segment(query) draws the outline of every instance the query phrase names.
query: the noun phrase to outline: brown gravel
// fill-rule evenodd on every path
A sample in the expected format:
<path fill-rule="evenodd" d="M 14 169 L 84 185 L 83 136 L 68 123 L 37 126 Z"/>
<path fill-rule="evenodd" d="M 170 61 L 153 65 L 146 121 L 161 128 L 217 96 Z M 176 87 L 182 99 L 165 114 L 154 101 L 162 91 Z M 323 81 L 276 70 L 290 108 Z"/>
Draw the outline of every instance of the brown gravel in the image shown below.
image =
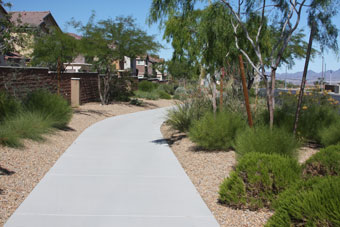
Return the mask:
<path fill-rule="evenodd" d="M 173 105 L 173 101 L 169 100 L 158 100 L 156 101 L 144 100 L 144 107 L 139 107 L 123 103 L 117 103 L 105 106 L 102 106 L 98 103 L 92 103 L 86 104 L 77 108 L 69 125 L 69 129 L 65 131 L 57 131 L 52 134 L 45 136 L 46 140 L 41 143 L 25 140 L 23 149 L 16 149 L 0 146 L 0 226 L 3 226 L 6 221 L 22 202 L 58 159 L 63 152 L 68 148 L 81 132 L 94 123 L 104 119 L 108 117 L 130 113 L 140 111 Z"/>
<path fill-rule="evenodd" d="M 179 133 L 172 129 L 167 125 L 163 123 L 161 130 L 164 138 L 168 140 L 171 148 L 187 174 L 193 183 L 203 199 L 221 226 L 225 227 L 228 226 L 263 226 L 273 213 L 270 211 L 265 209 L 258 211 L 241 210 L 235 209 L 218 204 L 218 194 L 219 186 L 224 178 L 228 177 L 230 172 L 236 164 L 235 153 L 234 151 L 208 152 L 202 151 L 197 149 L 194 143 L 189 140 L 184 133 Z M 311 155 L 317 152 L 318 150 L 310 148 L 302 148 L 299 153 L 299 161 L 301 163 L 308 159 Z"/>

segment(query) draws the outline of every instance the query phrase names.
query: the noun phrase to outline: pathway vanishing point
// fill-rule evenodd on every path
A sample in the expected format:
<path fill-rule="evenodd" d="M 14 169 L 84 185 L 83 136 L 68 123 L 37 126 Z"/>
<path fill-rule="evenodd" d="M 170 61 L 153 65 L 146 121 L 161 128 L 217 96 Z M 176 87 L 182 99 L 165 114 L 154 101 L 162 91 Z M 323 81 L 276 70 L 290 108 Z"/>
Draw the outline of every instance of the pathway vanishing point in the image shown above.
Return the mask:
<path fill-rule="evenodd" d="M 60 158 L 6 223 L 4 227 L 105 227 L 132 227 L 136 226 L 155 227 L 186 227 L 190 226 L 205 227 L 214 227 L 219 225 L 182 168 L 175 156 L 162 138 L 160 127 L 165 118 L 166 108 L 162 108 L 114 117 L 104 120 L 93 125 L 84 131 Z"/>

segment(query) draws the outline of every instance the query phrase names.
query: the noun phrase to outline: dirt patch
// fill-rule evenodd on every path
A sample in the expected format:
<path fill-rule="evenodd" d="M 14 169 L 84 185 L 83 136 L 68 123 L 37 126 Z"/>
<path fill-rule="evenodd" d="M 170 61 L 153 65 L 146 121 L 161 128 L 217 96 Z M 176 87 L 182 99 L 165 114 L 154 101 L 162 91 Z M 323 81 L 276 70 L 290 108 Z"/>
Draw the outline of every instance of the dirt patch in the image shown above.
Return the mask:
<path fill-rule="evenodd" d="M 16 149 L 0 146 L 0 226 L 3 226 L 6 221 L 23 201 L 36 185 L 64 152 L 72 143 L 86 128 L 95 123 L 108 117 L 157 108 L 173 105 L 175 101 L 169 100 L 158 100 L 154 101 L 148 100 L 144 100 L 144 106 L 140 107 L 124 103 L 115 103 L 107 106 L 103 106 L 98 103 L 88 103 L 74 110 L 74 114 L 68 128 L 62 131 L 57 131 L 52 134 L 45 136 L 45 141 L 41 143 L 25 140 L 23 149 Z"/>

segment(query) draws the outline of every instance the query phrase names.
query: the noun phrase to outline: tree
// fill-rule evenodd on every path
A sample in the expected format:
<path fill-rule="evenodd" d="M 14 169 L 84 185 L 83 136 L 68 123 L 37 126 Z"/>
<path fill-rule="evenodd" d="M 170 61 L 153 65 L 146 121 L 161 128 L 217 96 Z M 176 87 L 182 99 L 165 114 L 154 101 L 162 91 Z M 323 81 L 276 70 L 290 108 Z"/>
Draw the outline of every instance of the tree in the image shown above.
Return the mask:
<path fill-rule="evenodd" d="M 88 62 L 93 64 L 98 73 L 103 73 L 104 77 L 98 76 L 98 86 L 100 94 L 100 98 L 103 105 L 109 104 L 109 84 L 111 79 L 111 75 L 115 72 L 116 68 L 114 62 L 118 61 L 118 65 L 123 61 L 125 56 L 132 58 L 144 55 L 148 52 L 157 52 L 162 47 L 159 43 L 155 41 L 155 37 L 147 34 L 147 33 L 136 26 L 136 21 L 131 17 L 116 17 L 114 20 L 112 19 L 101 20 L 97 23 L 94 22 L 95 16 L 94 12 L 86 25 L 76 21 L 73 19 L 70 23 L 81 32 L 83 37 L 81 40 L 81 52 L 86 58 Z"/>
<path fill-rule="evenodd" d="M 299 97 L 295 117 L 293 129 L 294 136 L 297 131 L 299 117 L 303 98 L 304 94 L 304 89 L 305 87 L 308 68 L 309 58 L 310 58 L 313 41 L 315 38 L 321 45 L 322 51 L 326 47 L 331 49 L 336 52 L 338 51 L 337 38 L 338 32 L 336 28 L 331 21 L 332 16 L 337 15 L 337 9 L 333 8 L 325 2 L 321 1 L 314 1 L 314 6 L 310 9 L 308 17 L 309 26 L 311 27 L 311 31 L 310 35 L 305 64 L 303 75 L 300 87 Z"/>
<path fill-rule="evenodd" d="M 16 47 L 23 47 L 26 43 L 26 36 L 25 36 L 21 34 L 29 32 L 25 25 L 20 26 L 16 26 L 15 23 L 11 23 L 11 14 L 6 12 L 7 13 L 1 14 L 0 15 L 0 66 L 2 63 L 3 57 L 7 54 L 14 51 Z M 10 8 L 12 4 L 8 3 L 3 2 L 5 1 L 0 0 L 0 6 L 3 8 Z M 18 22 L 20 22 L 20 18 L 18 18 Z M 21 23 L 16 23 L 19 24 Z"/>
<path fill-rule="evenodd" d="M 40 34 L 35 36 L 33 47 L 32 59 L 31 64 L 35 66 L 42 66 L 47 67 L 51 70 L 56 71 L 58 67 L 58 63 L 69 63 L 73 61 L 79 54 L 79 45 L 78 40 L 71 36 L 61 31 L 57 28 L 52 28 L 48 34 Z"/>
<path fill-rule="evenodd" d="M 302 12 L 307 8 L 310 13 L 315 15 L 319 12 L 325 11 L 321 9 L 330 8 L 335 9 L 338 4 L 338 0 L 334 1 L 322 0 L 310 0 L 308 5 L 306 0 L 296 1 L 298 0 L 275 0 L 271 1 L 261 0 L 240 0 L 235 3 L 227 0 L 218 0 L 218 2 L 223 3 L 225 7 L 232 15 L 232 19 L 224 22 L 226 26 L 231 23 L 233 30 L 236 48 L 243 54 L 254 71 L 261 76 L 266 85 L 267 105 L 268 105 L 270 126 L 273 127 L 274 117 L 274 113 L 275 95 L 274 97 L 276 71 L 284 59 L 293 36 L 299 31 L 298 28 L 301 18 Z M 162 22 L 169 17 L 173 16 L 175 12 L 179 12 L 183 15 L 189 14 L 194 10 L 195 6 L 196 0 L 153 0 L 150 12 L 150 20 Z M 271 49 L 266 44 L 264 47 L 261 37 L 266 27 L 271 31 Z M 330 24 L 324 23 L 325 19 L 320 13 L 318 17 L 321 24 L 325 27 Z M 257 18 L 256 23 L 249 28 L 249 18 L 253 17 Z M 240 42 L 240 33 L 247 43 L 245 45 Z M 270 67 L 270 76 L 265 72 Z M 328 35 L 320 35 L 324 38 L 329 38 Z M 334 29 L 331 29 L 334 35 Z M 321 31 L 320 34 L 326 34 Z"/>

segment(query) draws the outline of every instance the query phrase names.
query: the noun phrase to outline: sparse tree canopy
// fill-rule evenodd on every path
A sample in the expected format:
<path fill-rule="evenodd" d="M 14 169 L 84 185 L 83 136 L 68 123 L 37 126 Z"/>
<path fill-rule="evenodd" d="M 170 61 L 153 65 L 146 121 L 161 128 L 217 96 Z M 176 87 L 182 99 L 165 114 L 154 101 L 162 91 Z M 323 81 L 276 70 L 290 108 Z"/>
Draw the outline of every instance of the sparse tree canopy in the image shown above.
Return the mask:
<path fill-rule="evenodd" d="M 79 41 L 73 37 L 63 32 L 56 28 L 51 30 L 49 34 L 42 34 L 35 36 L 35 40 L 33 46 L 32 61 L 32 65 L 37 66 L 42 66 L 47 67 L 51 70 L 57 70 L 58 60 L 62 63 L 70 63 L 76 58 L 79 53 Z"/>
<path fill-rule="evenodd" d="M 89 62 L 93 63 L 98 71 L 101 72 L 114 71 L 113 62 L 117 60 L 123 60 L 125 56 L 132 58 L 144 55 L 150 52 L 152 53 L 157 51 L 162 47 L 159 43 L 155 41 L 155 37 L 149 35 L 144 31 L 137 27 L 135 19 L 131 17 L 117 17 L 114 19 L 101 20 L 97 23 L 95 23 L 95 15 L 94 12 L 85 26 L 83 24 L 74 20 L 70 23 L 79 30 L 83 37 L 81 41 L 82 45 L 82 51 Z"/>

